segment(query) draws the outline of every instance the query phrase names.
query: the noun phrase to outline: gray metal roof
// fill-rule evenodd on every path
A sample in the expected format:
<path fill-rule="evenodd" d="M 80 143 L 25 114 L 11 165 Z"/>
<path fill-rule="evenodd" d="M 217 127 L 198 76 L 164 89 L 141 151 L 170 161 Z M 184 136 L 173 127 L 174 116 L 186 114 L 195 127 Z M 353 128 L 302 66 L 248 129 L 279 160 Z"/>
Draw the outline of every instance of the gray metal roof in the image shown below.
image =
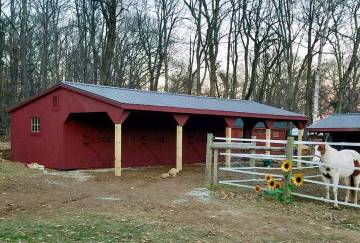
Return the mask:
<path fill-rule="evenodd" d="M 360 129 L 360 113 L 343 113 L 345 114 L 335 113 L 337 114 L 333 114 L 328 117 L 317 122 L 308 127 L 308 129 L 350 129 L 354 128 L 356 129 Z"/>
<path fill-rule="evenodd" d="M 107 86 L 70 82 L 61 82 L 66 86 L 71 87 L 103 97 L 122 104 L 145 105 L 180 108 L 205 110 L 222 111 L 259 114 L 266 114 L 271 115 L 291 117 L 293 116 L 306 118 L 304 115 L 267 105 L 262 104 L 252 101 L 245 100 L 227 99 L 179 94 L 167 93 L 129 89 Z"/>

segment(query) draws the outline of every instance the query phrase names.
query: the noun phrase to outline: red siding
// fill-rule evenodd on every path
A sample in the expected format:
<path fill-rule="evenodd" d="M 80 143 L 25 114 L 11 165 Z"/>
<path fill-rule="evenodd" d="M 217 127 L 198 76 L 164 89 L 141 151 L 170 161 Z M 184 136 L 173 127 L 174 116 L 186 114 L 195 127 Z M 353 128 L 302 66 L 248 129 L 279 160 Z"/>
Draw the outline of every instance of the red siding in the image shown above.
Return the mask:
<path fill-rule="evenodd" d="M 171 114 L 163 113 L 146 113 L 132 112 L 123 125 L 122 157 L 123 159 L 123 167 L 134 166 L 167 165 L 175 165 L 176 145 L 176 124 L 174 119 Z M 206 135 L 209 131 L 222 136 L 224 135 L 224 126 L 222 117 L 209 117 L 203 116 L 201 117 L 190 117 L 183 129 L 183 163 L 197 163 L 204 162 L 205 158 L 206 144 Z"/>
<path fill-rule="evenodd" d="M 114 122 L 123 111 L 119 108 L 65 89 L 59 88 L 11 112 L 11 132 L 12 154 L 13 160 L 29 163 L 36 162 L 44 165 L 49 168 L 65 169 L 100 168 L 113 167 L 114 161 Z M 157 112 L 132 112 L 123 124 L 122 143 L 122 149 L 123 167 L 129 167 L 171 164 L 175 165 L 176 133 L 176 124 L 173 114 Z M 206 146 L 206 133 L 211 132 L 219 136 L 224 136 L 224 122 L 223 117 L 209 116 L 190 117 L 184 127 L 183 150 L 183 163 L 193 163 L 204 162 Z M 31 117 L 40 117 L 41 125 L 41 134 L 31 134 Z M 58 105 L 53 108 L 54 96 L 58 96 Z"/>
<path fill-rule="evenodd" d="M 65 168 L 68 169 L 91 168 L 102 168 L 113 167 L 114 155 L 114 125 L 113 123 L 106 113 L 72 113 L 68 118 L 64 125 L 65 137 L 64 135 L 65 143 L 65 154 L 66 158 L 65 163 Z"/>
<path fill-rule="evenodd" d="M 12 154 L 13 160 L 29 163 L 35 162 L 44 165 L 49 168 L 66 169 L 93 168 L 99 168 L 114 167 L 114 123 L 121 121 L 123 110 L 119 107 L 60 87 L 16 109 L 11 112 L 11 132 Z M 122 167 L 128 167 L 175 164 L 176 144 L 176 123 L 172 113 L 144 111 L 131 111 L 122 127 Z M 184 133 L 183 142 L 183 163 L 190 163 L 204 162 L 206 147 L 206 134 L 210 132 L 217 136 L 224 136 L 225 129 L 224 116 L 191 115 L 182 129 Z M 31 117 L 40 117 L 41 133 L 37 134 L 31 133 Z M 233 137 L 240 137 L 240 130 L 234 128 Z M 259 129 L 255 129 L 255 134 L 259 138 L 265 138 L 265 133 L 256 133 Z M 281 140 L 285 137 L 285 130 L 279 130 Z"/>
<path fill-rule="evenodd" d="M 73 132 L 64 132 L 64 123 L 69 113 L 94 112 L 107 112 L 110 116 L 115 117 L 122 112 L 119 108 L 67 90 L 60 88 L 11 112 L 11 129 L 12 159 L 16 161 L 20 161 L 26 163 L 30 163 L 34 162 L 42 164 L 49 168 L 68 169 L 73 168 L 72 163 L 79 163 L 74 160 L 69 161 L 65 161 L 71 157 L 82 156 L 86 153 L 80 151 L 75 151 L 70 153 L 65 153 L 65 136 Z M 31 133 L 31 117 L 40 117 L 41 125 L 41 133 L 37 134 Z M 56 94 L 59 98 L 59 103 L 56 109 L 53 108 L 53 98 Z M 89 165 L 85 165 L 80 168 L 88 168 Z"/>

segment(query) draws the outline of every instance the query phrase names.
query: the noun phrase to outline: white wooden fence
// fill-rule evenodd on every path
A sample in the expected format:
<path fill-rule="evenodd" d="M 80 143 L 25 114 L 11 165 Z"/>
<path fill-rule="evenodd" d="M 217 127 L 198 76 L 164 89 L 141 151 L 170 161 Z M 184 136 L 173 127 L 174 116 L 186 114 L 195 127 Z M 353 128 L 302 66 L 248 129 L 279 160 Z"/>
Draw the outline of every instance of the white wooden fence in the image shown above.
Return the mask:
<path fill-rule="evenodd" d="M 271 167 L 257 166 L 256 160 L 261 160 L 268 159 L 274 161 L 281 161 L 287 159 L 298 164 L 293 163 L 293 170 L 300 170 L 305 173 L 308 170 L 316 170 L 318 174 L 312 175 L 304 175 L 304 182 L 307 184 L 312 184 L 319 189 L 319 191 L 325 195 L 325 186 L 336 187 L 342 189 L 348 189 L 360 191 L 360 188 L 351 187 L 342 185 L 336 185 L 320 181 L 321 175 L 317 167 L 326 165 L 319 162 L 312 162 L 313 155 L 299 156 L 294 156 L 294 146 L 304 145 L 311 146 L 321 144 L 360 147 L 360 143 L 347 143 L 343 142 L 337 143 L 329 143 L 309 141 L 296 142 L 291 136 L 286 140 L 270 140 L 270 144 L 278 144 L 278 147 L 272 146 L 257 146 L 258 142 L 269 144 L 269 140 L 257 139 L 253 136 L 251 139 L 235 138 L 214 137 L 212 134 L 208 134 L 207 144 L 205 179 L 208 187 L 220 185 L 227 185 L 251 189 L 255 189 L 255 183 L 264 182 L 265 175 L 271 175 L 275 178 L 282 178 L 284 174 L 275 172 L 267 173 L 265 171 L 280 171 L 280 167 Z M 307 194 L 300 189 L 291 193 L 295 196 L 331 203 L 335 202 L 334 200 L 323 198 L 325 197 Z M 226 177 L 219 180 L 218 175 L 219 171 L 224 174 L 229 173 L 234 173 L 242 176 L 247 175 L 248 179 L 227 179 Z M 339 200 L 337 204 L 360 208 L 360 205 Z M 236 166 L 231 162 L 237 158 L 247 159 L 241 164 Z M 283 152 L 280 154 L 260 154 L 258 150 L 267 151 L 272 151 Z M 226 164 L 219 163 L 219 157 L 229 157 L 223 161 L 231 161 Z"/>

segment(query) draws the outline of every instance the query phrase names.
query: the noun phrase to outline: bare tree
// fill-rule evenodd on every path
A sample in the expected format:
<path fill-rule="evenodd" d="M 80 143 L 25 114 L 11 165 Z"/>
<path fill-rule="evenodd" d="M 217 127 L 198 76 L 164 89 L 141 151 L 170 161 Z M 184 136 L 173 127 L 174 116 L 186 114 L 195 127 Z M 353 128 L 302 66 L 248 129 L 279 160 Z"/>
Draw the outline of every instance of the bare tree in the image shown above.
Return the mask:
<path fill-rule="evenodd" d="M 319 6 L 322 10 L 324 16 L 322 21 L 320 22 L 324 24 L 319 24 L 319 33 L 320 43 L 318 55 L 317 66 L 315 73 L 315 81 L 313 99 L 312 121 L 316 121 L 319 114 L 319 98 L 320 88 L 322 81 L 322 76 L 321 75 L 323 71 L 322 67 L 323 57 L 323 50 L 325 45 L 328 38 L 329 22 L 331 18 L 331 11 L 333 11 L 334 5 L 337 1 L 327 1 L 319 0 Z"/>
<path fill-rule="evenodd" d="M 118 3 L 118 0 L 98 0 L 100 4 L 102 13 L 105 20 L 106 26 L 106 40 L 105 49 L 102 57 L 102 61 L 100 71 L 100 73 L 102 84 L 106 85 L 111 83 L 111 74 L 113 57 L 116 38 L 117 10 L 118 4 L 120 7 L 120 14 L 123 10 L 122 2 Z"/>
<path fill-rule="evenodd" d="M 207 57 L 209 64 L 209 73 L 210 89 L 209 96 L 215 96 L 216 94 L 218 82 L 217 77 L 217 59 L 219 47 L 220 35 L 220 29 L 223 21 L 227 14 L 227 12 L 225 9 L 225 4 L 219 0 L 212 0 L 209 7 L 206 0 L 200 0 L 202 8 L 201 12 L 205 19 L 207 25 L 206 28 L 206 39 L 205 39 L 208 50 L 207 53 Z"/>

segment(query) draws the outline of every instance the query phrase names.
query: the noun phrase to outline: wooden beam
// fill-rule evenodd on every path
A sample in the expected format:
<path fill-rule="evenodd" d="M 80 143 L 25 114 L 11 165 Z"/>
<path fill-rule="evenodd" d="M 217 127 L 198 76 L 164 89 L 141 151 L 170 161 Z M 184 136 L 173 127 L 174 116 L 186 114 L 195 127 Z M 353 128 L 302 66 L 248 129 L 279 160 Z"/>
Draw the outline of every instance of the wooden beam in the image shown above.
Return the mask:
<path fill-rule="evenodd" d="M 236 127 L 235 126 L 235 125 L 237 118 L 233 117 L 224 117 L 224 121 L 226 126 L 232 128 Z"/>
<path fill-rule="evenodd" d="M 121 176 L 121 139 L 122 125 L 120 124 L 115 124 L 115 144 L 114 142 L 115 148 L 115 161 L 114 166 L 115 172 L 115 176 Z"/>
<path fill-rule="evenodd" d="M 211 186 L 212 182 L 212 170 L 211 172 L 212 166 L 212 148 L 213 138 L 213 134 L 208 133 L 207 136 L 206 156 L 205 176 L 205 185 L 208 189 Z"/>
<path fill-rule="evenodd" d="M 302 149 L 303 147 L 301 143 L 303 139 L 303 129 L 298 129 L 298 141 L 299 143 L 297 147 L 297 155 L 298 155 L 297 159 L 301 160 L 302 158 Z M 301 167 L 302 165 L 301 161 L 300 163 L 299 161 L 297 164 L 298 167 Z"/>
<path fill-rule="evenodd" d="M 226 138 L 231 138 L 232 134 L 232 130 L 231 127 L 226 127 L 225 130 Z M 225 166 L 227 167 L 231 167 L 231 156 L 227 155 L 226 154 L 225 161 Z M 231 153 L 231 149 L 226 149 L 226 153 Z M 231 143 L 231 140 L 227 140 L 228 143 Z"/>
<path fill-rule="evenodd" d="M 182 169 L 182 150 L 183 132 L 183 126 L 179 125 L 177 125 L 176 134 L 176 168 L 179 173 Z"/>
<path fill-rule="evenodd" d="M 107 112 L 107 113 L 115 125 L 116 124 L 122 124 L 127 118 L 130 114 L 130 112 L 122 109 L 120 111 L 116 110 L 117 111 L 111 111 Z"/>
<path fill-rule="evenodd" d="M 221 149 L 230 149 L 249 150 L 271 150 L 284 151 L 285 149 L 285 147 L 274 147 L 260 146 L 256 146 L 251 143 L 244 144 L 238 143 L 233 143 L 229 144 L 222 142 L 214 142 L 212 145 L 212 149 L 216 149 L 214 148 Z"/>
<path fill-rule="evenodd" d="M 184 126 L 188 119 L 189 119 L 189 115 L 177 114 L 173 114 L 173 116 L 175 120 L 177 125 Z"/>
<path fill-rule="evenodd" d="M 266 120 L 263 122 L 266 128 L 268 129 L 272 129 L 273 127 L 273 125 L 274 121 L 272 120 Z"/>
<path fill-rule="evenodd" d="M 296 127 L 297 128 L 300 130 L 300 129 L 304 129 L 306 125 L 308 122 L 309 121 L 293 121 L 293 123 Z"/>
<path fill-rule="evenodd" d="M 250 158 L 250 165 L 251 167 L 255 167 L 255 158 Z M 255 155 L 256 153 L 255 149 L 252 149 L 251 148 L 250 153 Z M 256 142 L 254 141 L 250 143 L 252 143 L 252 146 L 256 147 Z M 252 136 L 251 139 L 256 139 L 256 136 Z"/>
<path fill-rule="evenodd" d="M 212 182 L 215 187 L 218 183 L 218 157 L 219 153 L 218 149 L 215 149 L 214 151 L 213 172 L 213 182 Z"/>
<path fill-rule="evenodd" d="M 293 137 L 289 137 L 287 138 L 286 153 L 286 159 L 292 162 L 293 158 L 294 144 L 294 139 Z M 284 184 L 282 188 L 285 190 L 285 200 L 289 200 L 288 199 L 291 195 L 291 193 L 287 185 L 291 183 L 292 171 L 291 172 L 290 170 L 288 178 L 284 180 Z"/>
<path fill-rule="evenodd" d="M 270 141 L 271 139 L 271 129 L 266 129 L 265 134 L 266 132 L 266 140 L 267 140 L 269 141 L 267 141 L 265 146 L 268 147 L 270 147 L 271 143 L 270 145 L 269 139 Z M 269 149 L 268 151 L 267 149 L 266 154 L 268 154 L 269 156 L 270 152 Z"/>
<path fill-rule="evenodd" d="M 250 158 L 250 167 L 255 167 L 256 163 L 256 159 L 254 158 Z M 257 154 L 256 153 L 256 151 L 257 150 L 254 149 L 250 150 L 250 153 L 253 155 Z M 254 147 L 256 147 L 256 141 L 253 141 L 251 142 Z M 256 136 L 253 136 L 250 138 L 255 140 L 256 138 Z M 252 175 L 252 179 L 255 179 L 255 175 Z"/>

